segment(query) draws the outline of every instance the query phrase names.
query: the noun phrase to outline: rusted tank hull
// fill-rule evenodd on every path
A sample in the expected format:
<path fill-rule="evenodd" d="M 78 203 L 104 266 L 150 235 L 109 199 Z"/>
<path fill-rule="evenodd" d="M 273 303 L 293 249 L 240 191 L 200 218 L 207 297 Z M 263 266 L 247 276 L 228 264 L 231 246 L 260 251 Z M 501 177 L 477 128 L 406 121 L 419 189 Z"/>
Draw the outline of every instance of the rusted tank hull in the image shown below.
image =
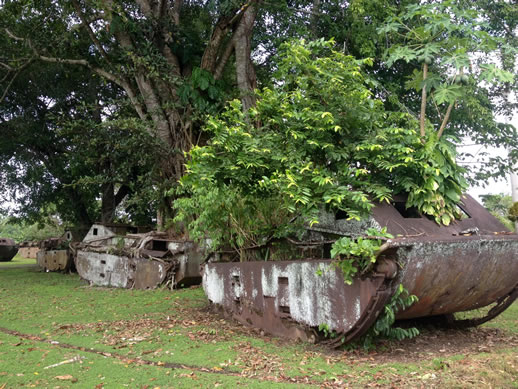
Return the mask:
<path fill-rule="evenodd" d="M 95 285 L 128 288 L 148 289 L 153 288 L 161 284 L 167 275 L 168 271 L 168 264 L 143 258 L 132 258 L 104 253 L 98 253 L 79 250 L 77 254 L 75 262 L 77 271 L 80 276 Z"/>
<path fill-rule="evenodd" d="M 341 272 L 334 267 L 329 260 L 227 263 L 210 263 L 205 265 L 203 273 L 203 287 L 210 302 L 221 308 L 243 324 L 254 326 L 274 335 L 295 339 L 310 340 L 315 329 L 324 323 L 329 331 L 336 331 L 347 342 L 361 335 L 372 325 L 398 285 L 402 284 L 412 294 L 418 295 L 419 301 L 408 309 L 397 314 L 396 319 L 406 319 L 447 314 L 479 308 L 504 299 L 518 285 L 518 235 L 503 235 L 499 237 L 491 236 L 476 236 L 421 240 L 415 239 L 395 239 L 379 259 L 388 263 L 399 263 L 399 268 L 394 278 L 377 272 L 370 278 L 356 279 L 352 285 L 345 284 Z"/>
<path fill-rule="evenodd" d="M 359 335 L 369 328 L 373 321 L 390 297 L 391 293 L 386 287 L 384 275 L 379 274 L 373 277 L 355 281 L 352 285 L 345 284 L 342 274 L 328 261 L 303 261 L 254 262 L 232 263 L 210 263 L 205 265 L 203 272 L 203 286 L 209 300 L 213 304 L 222 308 L 241 323 L 260 328 L 271 334 L 294 339 L 311 340 L 313 330 L 323 324 L 330 330 L 342 333 L 348 339 Z"/>
<path fill-rule="evenodd" d="M 419 301 L 406 310 L 397 314 L 397 319 L 403 319 L 447 314 L 475 309 L 491 304 L 509 294 L 518 284 L 518 235 L 484 236 L 473 236 L 430 239 L 425 240 L 407 239 L 399 242 L 395 241 L 397 261 L 402 265 L 396 282 L 402 284 L 411 293 L 418 297 Z"/>
<path fill-rule="evenodd" d="M 15 240 L 4 238 L 0 238 L 0 262 L 7 262 L 12 260 L 16 255 L 18 251 L 18 247 L 14 241 Z"/>
<path fill-rule="evenodd" d="M 499 314 L 518 297 L 518 235 L 510 232 L 492 215 L 468 195 L 463 196 L 457 207 L 462 218 L 446 226 L 439 225 L 412 207 L 408 208 L 405 195 L 395 195 L 392 203 L 384 202 L 376 205 L 369 218 L 359 221 L 351 221 L 341 215 L 322 211 L 317 225 L 307 226 L 306 235 L 300 240 L 286 239 L 297 248 L 309 247 L 316 256 L 315 260 L 227 263 L 210 263 L 205 266 L 203 285 L 209 300 L 243 323 L 255 326 L 273 334 L 294 338 L 292 327 L 297 325 L 306 331 L 325 323 L 329 330 L 338 332 L 346 342 L 362 334 L 376 319 L 384 304 L 401 283 L 411 294 L 418 296 L 419 301 L 404 311 L 396 313 L 397 320 L 442 315 L 451 324 L 464 327 L 480 324 Z M 323 259 L 329 257 L 332 243 L 340 236 L 355 238 L 366 234 L 368 227 L 379 229 L 385 228 L 396 238 L 385 241 L 377 255 L 378 266 L 370 278 L 358 279 L 350 286 L 344 284 L 342 278 L 335 268 L 324 272 L 324 276 L 315 275 L 320 266 L 329 266 L 330 262 Z M 472 310 L 496 303 L 483 318 L 454 320 L 453 313 Z M 262 258 L 265 254 L 250 247 L 253 255 L 226 257 L 232 259 Z M 297 259 L 296 250 L 287 250 L 290 259 Z"/>
<path fill-rule="evenodd" d="M 4 262 L 11 261 L 16 255 L 19 249 L 15 246 L 0 246 L 0 262 Z"/>
<path fill-rule="evenodd" d="M 162 242 L 165 250 L 157 250 L 145 249 L 141 250 L 141 254 L 146 255 L 146 258 L 137 256 L 117 255 L 104 252 L 92 251 L 92 248 L 78 250 L 75 259 L 75 263 L 78 274 L 93 285 L 141 289 L 152 289 L 165 284 L 175 287 L 187 286 L 201 283 L 200 264 L 203 258 L 202 250 L 192 242 L 179 242 L 163 240 L 154 240 L 158 243 Z M 171 253 L 165 258 L 164 253 Z"/>

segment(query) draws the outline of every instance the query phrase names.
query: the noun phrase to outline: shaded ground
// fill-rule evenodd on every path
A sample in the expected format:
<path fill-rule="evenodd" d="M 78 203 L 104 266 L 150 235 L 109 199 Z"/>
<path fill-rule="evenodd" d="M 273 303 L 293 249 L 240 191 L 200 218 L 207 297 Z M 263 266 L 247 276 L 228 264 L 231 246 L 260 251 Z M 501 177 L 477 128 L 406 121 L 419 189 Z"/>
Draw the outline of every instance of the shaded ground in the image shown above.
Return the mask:
<path fill-rule="evenodd" d="M 422 335 L 412 340 L 382 344 L 375 352 L 330 350 L 317 345 L 301 344 L 265 336 L 208 312 L 201 287 L 177 291 L 140 291 L 87 287 L 74 275 L 38 272 L 34 267 L 15 262 L 0 268 L 0 388 L 21 387 L 151 388 L 204 387 L 301 387 L 305 386 L 322 387 L 518 387 L 518 304 L 514 305 L 498 318 L 482 328 L 466 331 L 421 329 Z"/>

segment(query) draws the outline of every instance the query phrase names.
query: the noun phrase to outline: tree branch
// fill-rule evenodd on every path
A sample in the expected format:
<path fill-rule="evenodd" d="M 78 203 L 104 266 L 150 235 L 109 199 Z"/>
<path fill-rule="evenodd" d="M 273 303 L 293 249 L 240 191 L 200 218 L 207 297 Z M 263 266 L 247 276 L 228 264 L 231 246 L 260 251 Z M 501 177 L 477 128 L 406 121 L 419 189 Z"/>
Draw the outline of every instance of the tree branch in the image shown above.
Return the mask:
<path fill-rule="evenodd" d="M 20 37 L 15 36 L 9 29 L 6 28 L 4 29 L 9 37 L 14 40 L 19 41 L 25 41 L 25 39 Z"/>
<path fill-rule="evenodd" d="M 114 197 L 114 203 L 115 207 L 119 205 L 126 196 L 132 192 L 129 186 L 125 185 L 121 185 L 118 190 Z"/>
<path fill-rule="evenodd" d="M 4 91 L 0 97 L 0 103 L 4 100 L 10 88 L 14 81 L 22 70 L 28 66 L 32 61 L 32 57 L 31 59 L 27 60 L 23 65 L 18 68 L 6 87 Z M 14 68 L 11 68 L 12 70 L 6 74 L 6 75 L 0 82 L 6 81 L 5 80 L 13 70 L 14 72 Z"/>
<path fill-rule="evenodd" d="M 234 38 L 235 40 L 236 69 L 237 83 L 240 91 L 243 108 L 246 111 L 255 104 L 256 100 L 253 92 L 256 86 L 256 73 L 251 58 L 251 36 L 257 13 L 257 6 L 255 5 L 247 8 L 242 17 L 239 24 L 236 29 Z"/>
<path fill-rule="evenodd" d="M 204 51 L 202 58 L 200 67 L 214 74 L 214 71 L 216 66 L 217 58 L 222 42 L 224 38 L 227 34 L 229 30 L 230 25 L 229 23 L 231 19 L 225 17 L 221 17 L 216 24 L 214 28 L 212 33 L 211 38 Z M 232 41 L 229 46 L 233 46 Z"/>
<path fill-rule="evenodd" d="M 4 91 L 2 95 L 1 97 L 0 95 L 0 103 L 2 103 L 2 102 L 6 96 L 12 84 L 18 75 L 21 71 L 21 68 L 16 71 L 16 72 L 9 82 Z"/>
<path fill-rule="evenodd" d="M 447 124 L 452 110 L 455 103 L 455 100 L 454 102 L 450 103 L 448 107 L 444 117 L 437 135 L 438 139 L 442 136 L 444 130 Z"/>
<path fill-rule="evenodd" d="M 424 63 L 423 68 L 423 80 L 422 99 L 421 103 L 420 122 L 420 134 L 422 138 L 426 135 L 425 128 L 425 124 L 426 104 L 427 94 L 425 81 L 427 77 L 428 69 L 428 64 Z"/>
<path fill-rule="evenodd" d="M 220 59 L 220 63 L 217 64 L 218 60 L 218 54 L 220 51 L 222 42 L 230 29 L 233 25 L 239 22 L 250 6 L 258 0 L 251 0 L 246 3 L 240 8 L 236 12 L 231 18 L 227 16 L 222 16 L 215 25 L 209 42 L 204 52 L 201 63 L 201 68 L 207 70 L 212 73 L 221 75 L 227 61 L 235 45 L 234 37 L 237 33 L 235 32 L 227 45 Z M 221 60 L 223 60 L 223 64 L 221 64 Z"/>
<path fill-rule="evenodd" d="M 82 24 L 87 31 L 87 32 L 90 37 L 90 38 L 96 47 L 99 51 L 102 57 L 110 64 L 110 60 L 107 53 L 102 46 L 102 45 L 95 35 L 92 29 L 86 20 L 82 12 L 79 4 L 77 0 L 72 0 L 72 3 L 75 9 L 78 16 L 82 22 Z"/>
<path fill-rule="evenodd" d="M 176 26 L 179 26 L 180 24 L 180 12 L 183 5 L 183 0 L 176 0 L 174 1 L 173 12 L 173 20 Z"/>
<path fill-rule="evenodd" d="M 136 2 L 139 6 L 143 14 L 147 17 L 151 17 L 153 16 L 152 9 L 150 2 L 147 0 L 136 0 Z"/>
<path fill-rule="evenodd" d="M 226 65 L 234 49 L 235 42 L 232 38 L 228 43 L 223 53 L 220 57 L 216 68 L 214 72 L 214 78 L 217 80 L 221 78 Z"/>
<path fill-rule="evenodd" d="M 0 66 L 4 67 L 7 70 L 11 72 L 12 71 L 14 71 L 14 68 L 13 68 L 7 64 L 6 64 L 2 62 L 0 62 Z"/>

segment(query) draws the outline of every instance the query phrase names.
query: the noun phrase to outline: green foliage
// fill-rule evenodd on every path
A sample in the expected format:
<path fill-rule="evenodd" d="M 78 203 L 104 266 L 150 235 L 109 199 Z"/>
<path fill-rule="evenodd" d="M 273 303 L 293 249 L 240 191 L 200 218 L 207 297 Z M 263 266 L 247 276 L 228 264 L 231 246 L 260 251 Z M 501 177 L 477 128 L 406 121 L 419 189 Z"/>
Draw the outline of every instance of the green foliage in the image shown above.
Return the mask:
<path fill-rule="evenodd" d="M 434 110 L 444 104 L 453 104 L 459 101 L 472 98 L 473 91 L 465 86 L 469 84 L 482 91 L 496 84 L 507 85 L 514 82 L 513 71 L 493 63 L 496 52 L 503 57 L 515 56 L 518 48 L 508 40 L 496 34 L 490 34 L 491 27 L 487 18 L 483 17 L 475 4 L 467 5 L 464 1 L 454 0 L 443 1 L 408 5 L 397 15 L 389 17 L 382 26 L 377 29 L 379 33 L 385 35 L 389 43 L 385 55 L 387 67 L 391 67 L 399 61 L 404 61 L 416 67 L 423 68 L 423 72 L 415 70 L 404 85 L 410 90 L 421 91 L 425 86 L 431 98 L 427 103 L 435 103 Z M 424 79 L 424 67 L 419 64 L 430 65 L 426 79 Z M 443 119 L 439 113 L 440 121 L 436 124 L 437 130 Z"/>
<path fill-rule="evenodd" d="M 61 237 L 64 233 L 64 226 L 55 218 L 47 218 L 39 223 L 32 224 L 13 221 L 7 218 L 0 220 L 0 236 L 14 239 L 18 243 L 25 241 L 37 241 L 53 237 Z"/>
<path fill-rule="evenodd" d="M 509 218 L 511 208 L 513 204 L 512 198 L 510 195 L 498 194 L 488 194 L 486 195 L 481 195 L 482 202 L 485 208 L 489 210 L 500 222 L 506 226 L 509 230 L 514 231 L 515 229 L 514 223 Z"/>
<path fill-rule="evenodd" d="M 216 246 L 244 247 L 263 243 L 267 237 L 280 237 L 299 232 L 304 223 L 318 223 L 317 213 L 325 207 L 346 212 L 350 219 L 358 220 L 368 215 L 375 201 L 389 201 L 393 194 L 409 193 L 409 206 L 414 206 L 440 223 L 448 224 L 455 216 L 455 206 L 465 185 L 461 168 L 456 165 L 453 146 L 448 140 L 429 137 L 423 143 L 415 131 L 416 123 L 408 114 L 384 112 L 383 103 L 373 97 L 362 67 L 371 64 L 370 60 L 361 61 L 332 50 L 332 43 L 321 40 L 313 42 L 297 41 L 283 46 L 274 89 L 266 88 L 257 92 L 257 105 L 244 113 L 239 101 L 233 100 L 221 115 L 209 118 L 205 130 L 210 133 L 211 141 L 205 146 L 194 147 L 189 154 L 188 173 L 182 180 L 185 197 L 176 202 L 177 220 L 187 222 L 192 237 L 199 238 L 208 233 Z"/>
<path fill-rule="evenodd" d="M 318 326 L 318 331 L 322 333 L 326 338 L 333 338 L 337 335 L 335 331 L 330 330 L 329 325 L 325 323 L 323 323 Z"/>
<path fill-rule="evenodd" d="M 356 274 L 363 274 L 371 270 L 376 261 L 378 252 L 382 244 L 382 239 L 376 239 L 376 237 L 387 239 L 393 238 L 392 235 L 386 232 L 386 226 L 380 231 L 370 227 L 365 233 L 366 237 L 359 237 L 355 240 L 348 237 L 343 237 L 337 240 L 333 245 L 331 251 L 331 257 L 338 260 L 335 264 L 340 268 L 343 274 L 345 283 L 351 285 Z"/>
<path fill-rule="evenodd" d="M 509 220 L 516 222 L 518 221 L 518 202 L 514 202 L 510 208 L 509 207 L 508 216 Z"/>
<path fill-rule="evenodd" d="M 406 328 L 393 327 L 396 313 L 409 307 L 419 300 L 415 295 L 410 295 L 401 283 L 396 289 L 390 301 L 385 307 L 374 324 L 364 336 L 355 343 L 360 344 L 365 348 L 370 348 L 374 345 L 376 340 L 383 338 L 390 339 L 399 340 L 412 338 L 419 335 L 419 331 L 416 327 Z"/>
<path fill-rule="evenodd" d="M 462 194 L 467 188 L 467 183 L 464 177 L 465 170 L 456 163 L 456 153 L 454 144 L 443 137 L 438 139 L 434 133 L 428 134 L 424 140 L 419 137 L 416 131 L 402 127 L 381 128 L 376 135 L 356 146 L 357 154 L 357 160 L 368 166 L 372 181 L 379 185 L 391 186 L 393 193 L 408 193 L 407 207 L 415 207 L 424 214 L 434 218 L 437 223 L 447 225 L 459 217 L 457 206 Z"/>
<path fill-rule="evenodd" d="M 469 74 L 487 82 L 513 82 L 513 74 L 490 63 L 482 64 L 478 70 L 472 67 L 473 53 L 484 54 L 489 54 L 500 48 L 511 53 L 516 51 L 504 39 L 492 35 L 487 32 L 489 26 L 487 21 L 480 17 L 476 9 L 466 6 L 457 0 L 448 0 L 437 3 L 407 5 L 399 15 L 390 17 L 386 21 L 384 25 L 378 28 L 378 32 L 395 38 L 397 43 L 390 46 L 387 52 L 387 64 L 390 68 L 397 60 L 433 63 L 434 59 L 442 66 L 454 71 L 443 75 L 447 81 L 437 89 L 437 93 L 447 88 L 459 78 L 463 82 L 468 79 L 461 77 Z M 451 97 L 460 98 L 462 88 L 456 88 L 455 92 L 451 89 Z M 396 39 L 401 36 L 402 40 Z"/>

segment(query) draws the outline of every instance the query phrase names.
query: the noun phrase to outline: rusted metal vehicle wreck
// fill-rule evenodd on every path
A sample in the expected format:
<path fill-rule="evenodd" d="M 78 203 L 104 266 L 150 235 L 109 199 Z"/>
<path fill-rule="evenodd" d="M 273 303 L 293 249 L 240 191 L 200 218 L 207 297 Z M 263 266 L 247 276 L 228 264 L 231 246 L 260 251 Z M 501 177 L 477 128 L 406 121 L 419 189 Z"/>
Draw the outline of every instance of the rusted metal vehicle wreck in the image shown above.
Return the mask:
<path fill-rule="evenodd" d="M 461 326 L 477 325 L 494 317 L 510 305 L 518 296 L 518 235 L 511 233 L 494 217 L 470 196 L 464 196 L 459 207 L 465 217 L 449 226 L 440 226 L 412 209 L 405 209 L 405 199 L 397 197 L 392 204 L 384 203 L 376 206 L 369 219 L 358 222 L 341 219 L 340 215 L 324 214 L 317 224 L 307 229 L 311 240 L 291 243 L 303 253 L 298 258 L 313 258 L 290 261 L 210 262 L 203 267 L 203 286 L 210 302 L 244 324 L 260 328 L 270 334 L 296 339 L 309 340 L 316 339 L 318 325 L 325 324 L 329 330 L 337 333 L 335 346 L 356 339 L 369 329 L 400 284 L 420 300 L 406 310 L 397 313 L 396 319 L 406 319 L 439 316 L 452 325 Z M 377 265 L 373 272 L 363 277 L 357 277 L 351 285 L 345 283 L 341 272 L 331 265 L 330 244 L 339 236 L 355 237 L 369 227 L 384 228 L 395 237 L 385 242 L 377 255 Z M 480 308 L 491 304 L 495 304 L 484 317 L 468 320 L 455 320 L 454 313 Z"/>
<path fill-rule="evenodd" d="M 73 251 L 71 248 L 71 244 L 84 238 L 86 232 L 84 228 L 79 227 L 77 228 L 67 229 L 62 236 L 45 239 L 39 242 L 36 257 L 37 263 L 39 267 L 48 272 L 61 272 L 74 271 L 75 269 Z"/>
<path fill-rule="evenodd" d="M 12 260 L 16 255 L 18 251 L 18 246 L 13 239 L 7 238 L 1 238 L 0 236 L 0 262 L 7 262 Z"/>
<path fill-rule="evenodd" d="M 80 276 L 94 285 L 142 289 L 152 289 L 162 285 L 166 285 L 172 288 L 197 284 L 201 282 L 200 264 L 204 259 L 203 254 L 199 246 L 190 241 L 176 240 L 168 238 L 168 234 L 130 226 L 99 224 L 94 224 L 82 242 L 74 245 L 76 270 Z"/>

